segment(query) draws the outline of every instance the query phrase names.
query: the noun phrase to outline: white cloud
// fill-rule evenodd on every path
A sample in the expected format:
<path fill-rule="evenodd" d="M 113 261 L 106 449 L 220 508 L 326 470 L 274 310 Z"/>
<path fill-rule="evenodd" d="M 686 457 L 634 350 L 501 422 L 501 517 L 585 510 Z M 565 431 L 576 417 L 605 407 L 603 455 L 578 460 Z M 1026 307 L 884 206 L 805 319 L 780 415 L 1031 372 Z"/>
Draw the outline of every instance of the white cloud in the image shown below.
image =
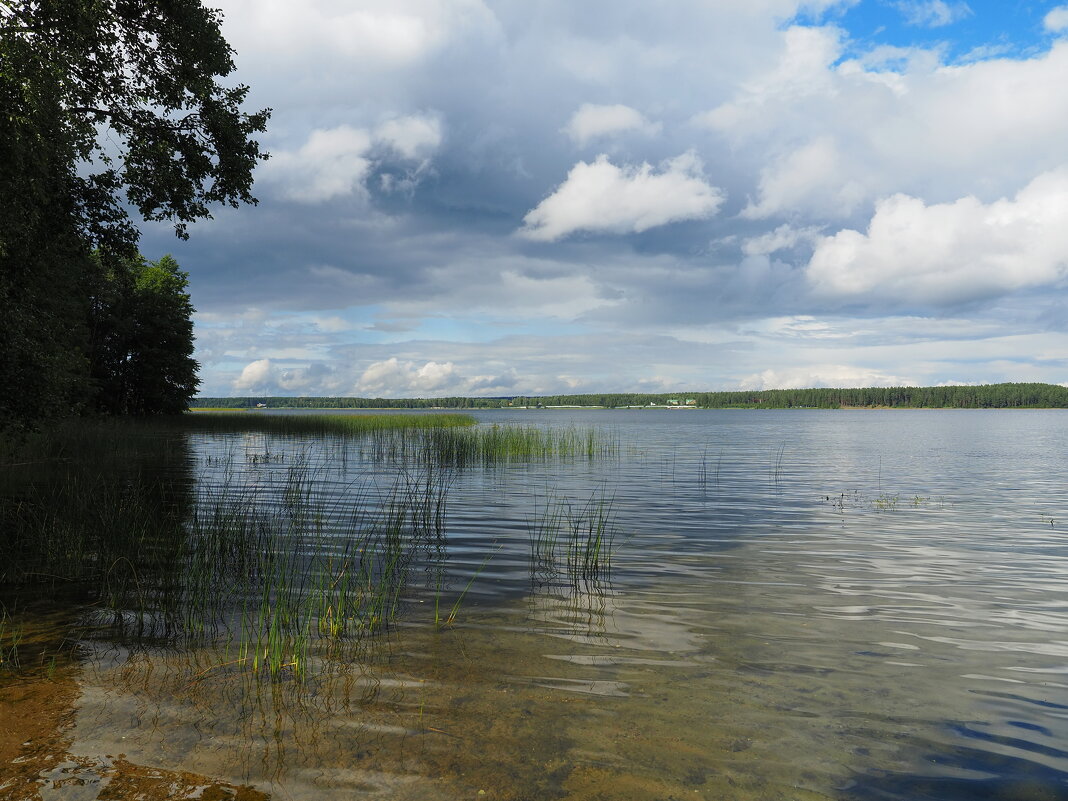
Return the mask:
<path fill-rule="evenodd" d="M 877 294 L 879 298 L 913 302 L 950 303 L 990 297 L 1017 289 L 1045 285 L 1061 280 L 1068 270 L 1068 167 L 1039 175 L 1013 198 L 984 204 L 971 195 L 951 203 L 931 204 L 900 193 L 879 202 L 866 233 L 846 229 L 819 241 L 807 269 L 807 277 L 818 291 L 831 295 L 858 296 Z"/>
<path fill-rule="evenodd" d="M 848 215 L 879 198 L 900 192 L 937 201 L 973 194 L 987 201 L 1016 190 L 1022 179 L 1058 167 L 1068 131 L 1068 94 L 1060 90 L 1068 67 L 1068 41 L 1057 40 L 1049 51 L 1029 58 L 994 58 L 956 66 L 941 65 L 937 50 L 878 48 L 859 58 L 837 61 L 844 53 L 840 31 L 790 29 L 781 33 L 778 55 L 770 66 L 739 83 L 732 98 L 694 120 L 724 137 L 735 163 L 758 174 L 755 194 L 745 214 L 753 218 L 781 215 L 815 221 Z"/>
<path fill-rule="evenodd" d="M 461 267 L 451 265 L 445 269 L 428 271 L 425 275 L 425 296 L 395 299 L 384 306 L 391 312 L 404 318 L 434 316 L 444 305 L 467 313 L 496 317 L 504 312 L 508 319 L 515 321 L 537 319 L 548 321 L 569 321 L 594 310 L 608 307 L 614 302 L 593 279 L 586 275 L 565 273 L 554 275 L 528 274 L 528 270 L 537 270 L 538 262 L 518 260 L 513 267 L 510 259 L 502 258 L 496 262 L 489 256 L 484 258 L 472 257 L 468 265 Z"/>
<path fill-rule="evenodd" d="M 704 181 L 702 163 L 694 153 L 688 152 L 663 163 L 658 173 L 647 163 L 636 166 L 617 167 L 603 154 L 592 163 L 580 162 L 573 167 L 564 182 L 547 198 L 525 216 L 520 235 L 533 240 L 554 241 L 578 231 L 600 231 L 616 233 L 640 232 L 675 221 L 701 219 L 713 216 L 724 201 L 724 192 Z"/>
<path fill-rule="evenodd" d="M 391 147 L 405 158 L 413 160 L 426 158 L 440 146 L 443 137 L 442 124 L 435 115 L 414 115 L 390 120 L 377 127 L 375 138 Z"/>
<path fill-rule="evenodd" d="M 330 316 L 322 316 L 313 318 L 315 324 L 321 331 L 331 333 L 339 333 L 351 330 L 354 328 L 353 324 L 338 315 L 332 315 Z"/>
<path fill-rule="evenodd" d="M 805 12 L 817 16 L 831 10 L 839 11 L 843 11 L 857 4 L 862 0 L 801 0 L 795 4 L 796 12 Z"/>
<path fill-rule="evenodd" d="M 291 199 L 303 202 L 314 203 L 362 191 L 363 182 L 372 167 L 367 155 L 372 143 L 372 138 L 368 131 L 344 125 L 337 128 L 313 130 L 304 145 L 294 152 L 283 151 L 275 154 L 261 170 L 265 177 L 283 182 L 285 194 Z"/>
<path fill-rule="evenodd" d="M 944 0 L 900 0 L 893 4 L 903 13 L 908 24 L 916 26 L 931 27 L 943 27 L 971 15 L 972 11 L 966 2 L 958 2 L 948 3 Z"/>
<path fill-rule="evenodd" d="M 1002 295 L 989 302 L 955 306 L 962 328 L 934 331 L 931 320 L 887 321 L 886 309 L 945 320 L 947 310 L 932 303 L 968 297 L 958 287 L 971 281 L 954 246 L 944 272 L 916 243 L 919 275 L 910 275 L 885 253 L 891 244 L 868 230 L 878 203 L 898 195 L 913 199 L 919 224 L 965 197 L 979 205 L 955 210 L 971 220 L 1061 163 L 1067 138 L 1068 0 L 1054 0 L 996 35 L 1005 59 L 988 43 L 947 65 L 944 58 L 970 45 L 950 27 L 923 47 L 880 46 L 901 37 L 871 30 L 834 0 L 679 0 L 669 3 L 584 4 L 566 0 L 520 3 L 509 0 L 220 0 L 250 106 L 277 108 L 265 144 L 276 156 L 259 170 L 261 207 L 232 212 L 188 245 L 198 317 L 198 355 L 209 394 L 225 392 L 252 363 L 244 382 L 309 387 L 310 394 L 349 394 L 370 365 L 396 359 L 395 390 L 436 380 L 460 389 L 475 377 L 517 369 L 523 389 L 561 390 L 573 379 L 597 388 L 631 385 L 652 375 L 689 386 L 724 387 L 753 372 L 803 370 L 807 384 L 840 365 L 933 381 L 1013 377 L 1041 346 L 1054 354 L 1042 377 L 1064 380 L 1056 355 L 1068 318 L 1061 287 L 1042 282 L 1053 268 L 998 274 L 977 254 L 975 291 Z M 823 275 L 805 263 L 816 248 L 840 253 L 844 228 L 861 238 L 863 255 L 888 259 L 870 276 L 858 257 L 838 275 Z M 253 306 L 292 321 L 291 329 L 212 321 L 212 311 Z M 674 175 L 660 161 L 693 148 L 705 160 L 705 171 Z M 996 349 L 1005 366 L 990 361 L 993 337 L 1042 330 L 1034 340 L 1006 339 Z M 644 161 L 649 185 L 662 178 L 663 198 L 635 188 Z M 818 24 L 789 27 L 800 5 L 806 5 Z M 703 332 L 697 344 L 677 340 L 682 328 Z M 767 318 L 793 321 L 771 331 L 756 328 Z M 170 247 L 163 235 L 147 234 L 156 253 Z M 699 220 L 718 212 L 710 221 L 654 228 L 673 219 Z M 314 363 L 332 368 L 312 385 Z M 582 236 L 581 231 L 625 233 L 626 237 Z M 534 247 L 522 237 L 561 242 Z M 308 204 L 273 203 L 284 195 Z"/>
<path fill-rule="evenodd" d="M 762 235 L 746 239 L 742 245 L 742 252 L 747 256 L 761 256 L 793 248 L 800 244 L 815 240 L 819 234 L 819 229 L 813 227 L 805 228 L 796 228 L 784 223 L 772 231 Z"/>
<path fill-rule="evenodd" d="M 245 366 L 238 377 L 232 383 L 230 388 L 232 392 L 258 395 L 327 394 L 336 394 L 339 390 L 339 378 L 333 369 L 318 362 L 307 366 L 284 367 L 271 359 L 266 358 L 253 361 Z"/>
<path fill-rule="evenodd" d="M 762 170 L 759 181 L 759 201 L 748 205 L 741 213 L 743 218 L 760 219 L 787 212 L 805 204 L 810 212 L 815 211 L 831 217 L 842 217 L 850 215 L 864 198 L 866 191 L 861 183 L 842 177 L 846 172 L 834 141 L 829 137 L 821 137 L 788 154 L 776 163 Z"/>
<path fill-rule="evenodd" d="M 756 115 L 762 116 L 765 108 L 782 102 L 792 104 L 803 98 L 834 91 L 832 66 L 842 53 L 842 32 L 836 28 L 828 27 L 818 28 L 795 26 L 783 31 L 776 65 L 740 83 L 737 98 L 696 117 L 696 121 L 716 130 L 727 131 L 737 128 Z"/>
<path fill-rule="evenodd" d="M 443 137 L 441 121 L 434 115 L 418 114 L 394 118 L 383 123 L 373 130 L 345 125 L 312 131 L 303 145 L 297 150 L 276 152 L 259 171 L 267 180 L 281 185 L 283 194 L 290 199 L 306 203 L 320 203 L 340 197 L 366 194 L 365 181 L 376 164 L 375 149 L 383 147 L 390 149 L 404 159 L 425 161 L 440 145 Z"/>
<path fill-rule="evenodd" d="M 651 122 L 637 110 L 623 104 L 609 105 L 598 105 L 585 103 L 573 114 L 568 124 L 563 130 L 576 144 L 583 146 L 595 139 L 617 133 L 630 131 L 650 136 L 656 136 L 661 130 L 661 124 Z"/>
<path fill-rule="evenodd" d="M 1045 29 L 1050 32 L 1059 33 L 1068 29 L 1068 5 L 1062 5 L 1054 8 L 1046 14 L 1043 21 Z"/>
<path fill-rule="evenodd" d="M 739 381 L 739 387 L 744 390 L 795 389 L 826 387 L 851 388 L 882 386 L 899 386 L 916 385 L 916 380 L 888 374 L 878 370 L 844 365 L 831 365 L 823 364 L 776 370 L 770 369 L 746 376 Z"/>
<path fill-rule="evenodd" d="M 358 395 L 386 397 L 435 397 L 457 395 L 465 396 L 492 394 L 505 394 L 513 390 L 517 377 L 512 370 L 500 376 L 480 375 L 472 376 L 466 375 L 451 361 L 446 362 L 428 361 L 422 362 L 392 358 L 372 363 L 362 373 L 356 382 L 353 392 Z"/>
<path fill-rule="evenodd" d="M 401 362 L 394 358 L 372 364 L 364 370 L 357 383 L 357 391 L 374 394 L 389 393 L 406 394 L 413 391 L 418 392 L 431 393 L 455 382 L 457 377 L 456 366 L 451 362 L 441 363 L 430 361 L 418 366 L 411 362 Z"/>
<path fill-rule="evenodd" d="M 274 370 L 270 359 L 260 359 L 247 364 L 242 370 L 239 376 L 233 383 L 233 390 L 238 391 L 252 391 L 266 388 L 273 384 Z"/>

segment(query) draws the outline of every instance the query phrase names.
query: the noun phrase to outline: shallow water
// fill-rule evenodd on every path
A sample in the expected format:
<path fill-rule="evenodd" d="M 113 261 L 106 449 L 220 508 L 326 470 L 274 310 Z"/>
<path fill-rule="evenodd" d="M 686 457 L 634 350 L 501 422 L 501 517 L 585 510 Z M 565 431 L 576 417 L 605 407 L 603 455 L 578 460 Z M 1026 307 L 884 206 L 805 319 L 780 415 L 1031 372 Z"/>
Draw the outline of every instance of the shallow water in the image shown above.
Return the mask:
<path fill-rule="evenodd" d="M 1065 495 L 1068 430 L 1063 412 L 953 411 L 478 411 L 482 423 L 596 426 L 620 444 L 612 458 L 560 460 L 450 471 L 444 539 L 415 568 L 400 624 L 382 636 L 316 652 L 306 679 L 271 682 L 234 663 L 224 643 L 190 646 L 85 636 L 76 677 L 80 688 L 68 747 L 83 772 L 114 759 L 251 785 L 278 798 L 733 799 L 1068 799 L 1068 500 Z M 200 499 L 221 485 L 252 487 L 262 504 L 282 504 L 288 470 L 305 464 L 329 531 L 343 531 L 352 498 L 374 507 L 404 467 L 377 462 L 357 444 L 251 436 L 197 435 L 190 442 Z M 530 535 L 549 509 L 608 510 L 615 533 L 611 570 L 582 580 L 558 564 L 532 564 Z M 452 626 L 433 625 L 433 606 L 452 604 L 470 582 Z M 44 777 L 41 798 L 74 799 L 73 784 Z"/>

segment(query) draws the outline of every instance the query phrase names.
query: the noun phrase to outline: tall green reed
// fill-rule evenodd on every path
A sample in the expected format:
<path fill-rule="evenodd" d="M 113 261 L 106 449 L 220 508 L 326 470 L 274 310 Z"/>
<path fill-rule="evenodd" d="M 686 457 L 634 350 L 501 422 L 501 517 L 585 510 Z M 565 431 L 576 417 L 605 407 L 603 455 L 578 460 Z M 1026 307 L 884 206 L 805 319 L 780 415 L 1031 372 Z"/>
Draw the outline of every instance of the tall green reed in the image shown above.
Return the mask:
<path fill-rule="evenodd" d="M 618 455 L 618 442 L 616 438 L 596 428 L 583 429 L 572 427 L 560 429 L 534 426 L 502 425 L 493 424 L 464 428 L 434 428 L 419 432 L 417 436 L 398 436 L 396 432 L 377 431 L 372 440 L 372 455 L 380 461 L 418 462 L 443 466 L 470 467 L 554 459 L 594 459 L 611 458 Z"/>
<path fill-rule="evenodd" d="M 282 503 L 273 506 L 243 503 L 235 516 L 232 505 L 216 503 L 203 528 L 194 527 L 192 557 L 200 566 L 211 564 L 217 549 L 212 532 L 222 530 L 252 532 L 253 547 L 244 546 L 244 557 L 251 551 L 256 555 L 243 572 L 228 575 L 229 599 L 218 608 L 211 605 L 224 596 L 210 581 L 188 586 L 191 596 L 183 606 L 205 610 L 213 626 L 199 625 L 199 630 L 224 629 L 233 642 L 234 660 L 275 677 L 287 671 L 301 678 L 306 672 L 311 649 L 321 641 L 366 637 L 391 627 L 401 615 L 411 561 L 430 538 L 443 536 L 446 484 L 431 474 L 403 474 L 382 499 L 356 494 L 348 511 L 320 508 L 309 488 L 314 485 L 305 468 L 292 468 L 281 493 Z M 206 552 L 199 551 L 202 540 L 208 547 Z M 181 632 L 188 633 L 192 628 L 186 623 Z M 220 515 L 228 521 L 219 526 Z"/>
<path fill-rule="evenodd" d="M 423 414 L 269 414 L 261 413 L 239 414 L 214 412 L 192 412 L 170 420 L 169 424 L 180 430 L 204 431 L 221 433 L 262 432 L 284 435 L 311 435 L 362 436 L 385 431 L 411 431 L 471 427 L 478 422 L 470 415 L 445 413 Z"/>
<path fill-rule="evenodd" d="M 528 525 L 530 548 L 530 569 L 533 580 L 554 579 L 563 576 L 572 584 L 593 581 L 605 581 L 611 578 L 612 558 L 617 532 L 613 519 L 613 499 L 598 491 L 582 504 L 575 504 L 567 499 L 558 499 L 550 495 L 536 510 L 535 516 Z"/>
<path fill-rule="evenodd" d="M 617 453 L 616 440 L 592 429 L 546 429 L 517 426 L 475 426 L 463 415 L 218 415 L 197 414 L 158 423 L 89 421 L 44 433 L 21 451 L 4 451 L 0 471 L 0 588 L 27 585 L 77 587 L 97 636 L 176 646 L 207 644 L 222 648 L 225 661 L 270 677 L 305 676 L 315 655 L 334 643 L 359 641 L 395 625 L 404 609 L 412 565 L 419 558 L 443 563 L 450 468 L 558 458 L 603 458 Z M 248 486 L 228 472 L 225 461 L 210 466 L 222 483 L 195 491 L 194 463 L 187 436 L 190 430 L 227 435 L 255 431 L 267 437 L 317 437 L 337 444 L 342 458 L 352 448 L 366 448 L 401 467 L 391 487 L 360 487 L 325 505 L 317 493 L 318 478 L 302 460 L 263 441 L 263 453 L 272 457 L 254 463 L 257 480 L 284 474 L 282 486 Z M 611 566 L 610 501 L 560 511 L 567 547 L 543 547 L 543 559 L 577 578 L 605 576 Z M 447 609 L 436 609 L 435 624 L 451 624 L 486 560 Z M 13 627 L 4 622 L 9 642 Z"/>

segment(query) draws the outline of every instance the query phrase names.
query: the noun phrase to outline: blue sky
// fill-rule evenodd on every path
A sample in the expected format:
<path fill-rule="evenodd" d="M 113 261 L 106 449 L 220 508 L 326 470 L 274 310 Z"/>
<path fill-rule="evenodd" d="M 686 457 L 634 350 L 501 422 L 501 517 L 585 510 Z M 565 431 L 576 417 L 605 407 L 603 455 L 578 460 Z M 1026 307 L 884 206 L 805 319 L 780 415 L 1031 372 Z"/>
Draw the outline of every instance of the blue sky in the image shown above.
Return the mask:
<path fill-rule="evenodd" d="M 956 62 L 996 54 L 1022 57 L 1050 47 L 1051 35 L 1043 23 L 1047 13 L 1060 4 L 1054 0 L 946 0 L 937 3 L 923 0 L 866 0 L 851 4 L 843 4 L 816 12 L 803 11 L 794 19 L 803 24 L 822 24 L 833 21 L 848 31 L 855 53 L 880 45 L 900 47 L 943 48 L 947 62 Z"/>
<path fill-rule="evenodd" d="M 221 210 L 180 243 L 162 226 L 146 226 L 142 247 L 150 258 L 171 251 L 191 276 L 204 395 L 274 394 L 416 396 L 1042 381 L 1068 382 L 1068 92 L 1068 5 L 1052 2 L 917 0 L 677 0 L 662 5 L 630 0 L 308 0 L 218 0 L 251 104 L 275 109 L 264 143 L 273 157 L 257 170 L 258 207 Z"/>

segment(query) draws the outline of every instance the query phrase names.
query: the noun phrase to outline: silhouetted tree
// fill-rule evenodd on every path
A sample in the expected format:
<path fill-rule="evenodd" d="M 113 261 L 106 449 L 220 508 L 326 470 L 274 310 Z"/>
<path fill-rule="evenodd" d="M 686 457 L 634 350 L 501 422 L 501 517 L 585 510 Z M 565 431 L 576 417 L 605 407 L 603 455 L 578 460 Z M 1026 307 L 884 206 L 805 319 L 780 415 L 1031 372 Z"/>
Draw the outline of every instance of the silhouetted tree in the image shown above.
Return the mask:
<path fill-rule="evenodd" d="M 194 346 L 192 315 L 193 309 L 187 290 L 188 278 L 170 255 L 152 263 L 139 256 L 135 258 L 104 258 L 94 253 L 95 285 L 91 292 L 92 308 L 90 322 L 89 355 L 93 407 L 106 413 L 135 415 L 174 414 L 184 412 L 198 387 L 197 364 L 192 357 Z"/>

